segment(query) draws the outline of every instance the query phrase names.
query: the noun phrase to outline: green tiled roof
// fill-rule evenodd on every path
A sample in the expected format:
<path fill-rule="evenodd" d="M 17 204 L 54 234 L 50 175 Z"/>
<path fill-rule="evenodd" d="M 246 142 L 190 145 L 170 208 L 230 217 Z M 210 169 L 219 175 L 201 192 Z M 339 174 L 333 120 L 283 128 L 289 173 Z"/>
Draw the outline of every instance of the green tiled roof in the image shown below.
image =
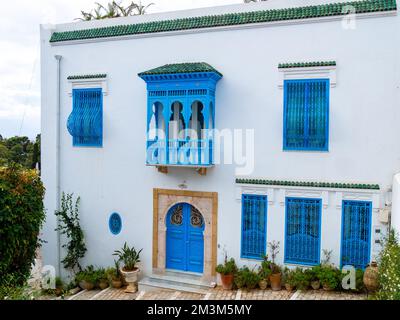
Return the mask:
<path fill-rule="evenodd" d="M 305 187 L 326 188 L 330 188 L 351 189 L 355 189 L 376 190 L 380 190 L 379 184 L 372 184 L 350 183 L 341 183 L 315 182 L 293 181 L 266 180 L 262 179 L 236 179 L 236 183 L 241 184 L 253 184 L 260 185 L 283 186 Z"/>
<path fill-rule="evenodd" d="M 280 63 L 278 66 L 278 68 L 292 68 L 311 67 L 330 66 L 336 66 L 336 61 L 318 61 L 316 62 L 306 62 L 286 63 Z"/>
<path fill-rule="evenodd" d="M 354 7 L 356 13 L 366 13 L 397 10 L 396 0 L 365 0 L 363 1 L 357 1 L 317 5 L 301 7 L 267 10 L 249 12 L 233 13 L 209 16 L 203 16 L 157 21 L 126 25 L 121 25 L 72 31 L 58 32 L 54 32 L 49 42 L 55 42 L 112 37 L 141 34 L 158 33 L 172 31 L 196 29 L 259 23 L 280 21 L 346 15 L 342 11 L 343 7 L 349 5 Z"/>
<path fill-rule="evenodd" d="M 222 74 L 215 69 L 210 65 L 204 62 L 197 62 L 195 63 L 185 63 L 173 64 L 169 64 L 153 69 L 140 73 L 139 72 L 139 76 L 151 75 L 168 74 L 188 73 L 209 72 L 214 72 L 222 76 Z"/>
<path fill-rule="evenodd" d="M 105 78 L 108 76 L 105 74 L 92 74 L 90 75 L 76 75 L 68 76 L 67 79 L 70 80 L 75 80 L 88 79 L 92 79 Z"/>

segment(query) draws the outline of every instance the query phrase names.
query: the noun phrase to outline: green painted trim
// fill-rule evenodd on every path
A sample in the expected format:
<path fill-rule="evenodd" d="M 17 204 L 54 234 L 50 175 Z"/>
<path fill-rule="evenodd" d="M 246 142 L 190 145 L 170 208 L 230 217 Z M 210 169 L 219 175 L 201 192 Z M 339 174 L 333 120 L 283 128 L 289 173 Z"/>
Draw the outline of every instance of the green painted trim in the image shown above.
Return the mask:
<path fill-rule="evenodd" d="M 282 69 L 291 68 L 297 68 L 312 67 L 331 66 L 336 66 L 336 61 L 318 61 L 316 62 L 304 62 L 284 63 L 280 63 L 278 66 L 278 68 Z"/>
<path fill-rule="evenodd" d="M 248 24 L 293 20 L 346 15 L 342 12 L 342 8 L 349 5 L 355 7 L 355 14 L 397 10 L 396 0 L 366 0 L 362 1 L 354 1 L 310 6 L 279 9 L 225 14 L 220 15 L 206 16 L 157 21 L 143 23 L 78 30 L 61 32 L 54 32 L 50 40 L 51 43 L 67 41 L 103 38 L 143 34 L 159 33 L 173 31 L 197 29 Z"/>
<path fill-rule="evenodd" d="M 261 179 L 240 179 L 236 179 L 236 183 L 241 184 L 269 185 L 274 186 L 284 186 L 303 187 L 326 188 L 352 189 L 376 190 L 380 190 L 380 186 L 377 184 L 371 184 L 349 183 L 338 183 L 316 182 L 292 181 L 267 180 Z"/>
<path fill-rule="evenodd" d="M 105 78 L 108 76 L 105 74 L 95 74 L 91 75 L 77 75 L 69 76 L 68 75 L 67 80 L 74 80 L 91 79 Z"/>
<path fill-rule="evenodd" d="M 189 73 L 193 73 L 212 72 L 216 73 L 222 77 L 223 75 L 207 63 L 203 62 L 197 62 L 193 63 L 185 63 L 173 64 L 169 64 L 153 69 L 137 74 L 140 76 L 151 75 L 170 74 Z"/>

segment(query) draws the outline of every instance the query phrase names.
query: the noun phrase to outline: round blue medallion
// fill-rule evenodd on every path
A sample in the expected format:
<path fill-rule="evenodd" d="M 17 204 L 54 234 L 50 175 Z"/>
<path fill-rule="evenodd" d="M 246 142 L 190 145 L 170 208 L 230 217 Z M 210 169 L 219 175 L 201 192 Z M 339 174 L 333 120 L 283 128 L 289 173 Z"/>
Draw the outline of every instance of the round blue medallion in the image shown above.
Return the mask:
<path fill-rule="evenodd" d="M 109 219 L 109 228 L 112 234 L 117 235 L 121 232 L 122 226 L 122 221 L 121 216 L 117 213 L 112 213 Z"/>

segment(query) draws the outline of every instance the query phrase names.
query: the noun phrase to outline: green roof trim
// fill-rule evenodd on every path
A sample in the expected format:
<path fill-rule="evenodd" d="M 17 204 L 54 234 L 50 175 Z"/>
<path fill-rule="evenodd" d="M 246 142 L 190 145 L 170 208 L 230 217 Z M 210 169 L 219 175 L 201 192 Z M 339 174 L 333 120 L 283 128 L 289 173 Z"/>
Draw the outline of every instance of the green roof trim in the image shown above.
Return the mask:
<path fill-rule="evenodd" d="M 326 188 L 352 189 L 375 190 L 380 190 L 380 186 L 377 184 L 372 184 L 350 183 L 339 183 L 317 182 L 291 181 L 268 180 L 260 179 L 240 179 L 236 179 L 236 183 L 241 184 L 269 185 L 274 186 L 284 186 L 303 187 Z"/>
<path fill-rule="evenodd" d="M 69 76 L 68 75 L 67 80 L 75 80 L 90 79 L 94 79 L 105 78 L 108 76 L 105 74 L 92 74 L 90 75 L 77 75 Z"/>
<path fill-rule="evenodd" d="M 96 28 L 61 32 L 54 32 L 50 40 L 51 43 L 67 41 L 113 37 L 144 34 L 159 33 L 173 31 L 218 27 L 281 21 L 345 15 L 348 14 L 342 12 L 343 7 L 349 5 L 355 7 L 355 14 L 397 10 L 396 0 L 366 0 L 362 1 L 355 1 L 299 7 L 258 11 L 223 14 L 219 15 L 193 17 L 149 22 L 143 23 Z"/>
<path fill-rule="evenodd" d="M 313 67 L 332 66 L 336 66 L 336 61 L 318 61 L 316 62 L 305 62 L 285 63 L 280 63 L 278 66 L 278 68 L 282 69 L 291 68 L 296 68 Z"/>
<path fill-rule="evenodd" d="M 169 74 L 195 73 L 213 72 L 216 73 L 222 77 L 222 74 L 215 69 L 207 63 L 203 62 L 197 62 L 193 63 L 187 63 L 169 64 L 153 69 L 137 74 L 140 76 L 152 75 Z"/>

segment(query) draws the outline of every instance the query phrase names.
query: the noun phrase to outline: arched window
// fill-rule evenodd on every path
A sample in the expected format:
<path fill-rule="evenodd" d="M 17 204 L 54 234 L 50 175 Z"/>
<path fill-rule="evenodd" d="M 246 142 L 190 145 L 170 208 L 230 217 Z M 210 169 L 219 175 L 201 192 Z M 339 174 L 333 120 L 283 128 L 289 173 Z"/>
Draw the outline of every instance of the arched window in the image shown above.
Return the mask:
<path fill-rule="evenodd" d="M 184 135 L 185 135 L 184 131 L 186 128 L 185 121 L 183 115 L 183 105 L 180 101 L 176 101 L 172 103 L 171 108 L 171 116 L 169 122 L 169 139 L 171 140 L 184 139 Z"/>
<path fill-rule="evenodd" d="M 191 140 L 197 140 L 202 138 L 202 131 L 204 128 L 204 117 L 202 111 L 203 113 L 204 106 L 202 102 L 200 101 L 194 101 L 191 106 L 191 115 L 189 125 L 190 133 L 189 135 Z"/>
<path fill-rule="evenodd" d="M 149 140 L 154 140 L 165 139 L 165 123 L 163 115 L 163 104 L 160 102 L 155 102 L 152 107 L 152 114 L 149 125 Z"/>

